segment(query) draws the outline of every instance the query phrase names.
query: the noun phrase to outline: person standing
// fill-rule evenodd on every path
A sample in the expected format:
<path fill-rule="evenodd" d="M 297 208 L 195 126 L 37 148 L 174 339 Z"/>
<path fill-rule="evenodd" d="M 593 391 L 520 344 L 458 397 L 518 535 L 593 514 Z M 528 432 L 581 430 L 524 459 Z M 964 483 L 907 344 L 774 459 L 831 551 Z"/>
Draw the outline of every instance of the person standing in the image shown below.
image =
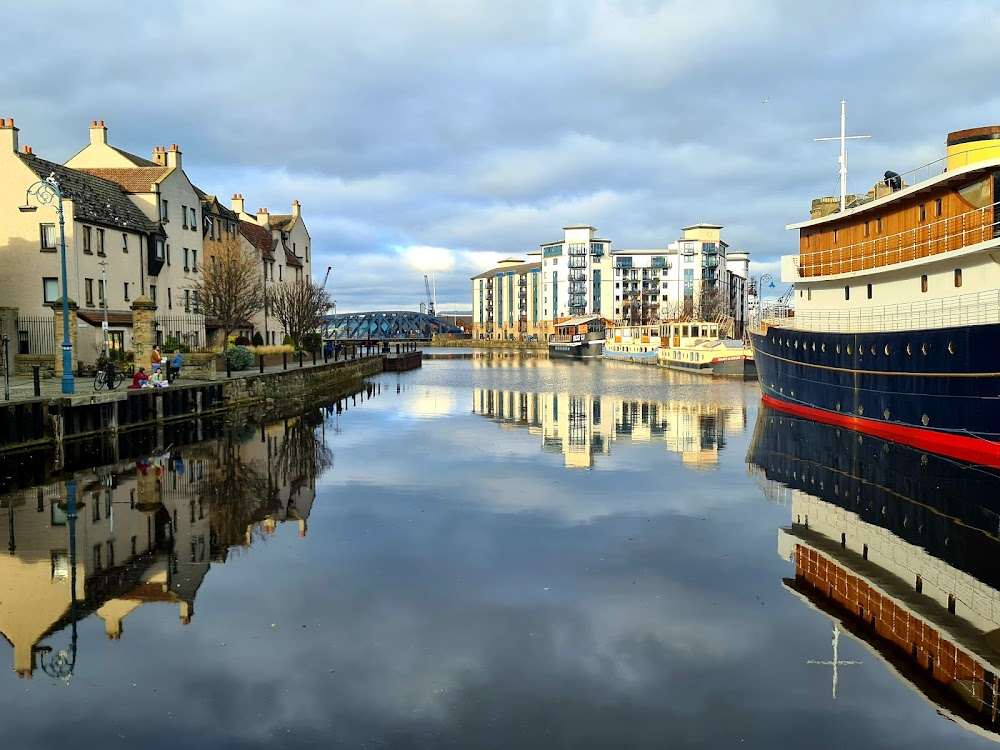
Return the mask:
<path fill-rule="evenodd" d="M 152 352 L 151 359 L 151 363 L 153 366 L 161 364 L 163 359 L 162 354 L 161 356 L 159 345 L 154 345 Z"/>
<path fill-rule="evenodd" d="M 172 382 L 179 377 L 182 365 L 182 355 L 179 349 L 175 349 L 173 355 L 168 372 L 168 382 Z"/>

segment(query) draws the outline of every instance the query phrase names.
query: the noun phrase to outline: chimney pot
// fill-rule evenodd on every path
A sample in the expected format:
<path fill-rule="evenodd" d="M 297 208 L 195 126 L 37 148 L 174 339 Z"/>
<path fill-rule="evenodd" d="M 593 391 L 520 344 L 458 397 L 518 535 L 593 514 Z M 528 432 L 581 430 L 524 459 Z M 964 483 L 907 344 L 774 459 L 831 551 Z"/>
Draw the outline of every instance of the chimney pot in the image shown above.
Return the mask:
<path fill-rule="evenodd" d="M 99 126 L 104 127 L 105 125 L 104 121 L 102 120 L 99 121 Z"/>
<path fill-rule="evenodd" d="M 92 127 L 97 127 L 97 122 L 96 120 L 92 120 L 91 128 Z"/>
<path fill-rule="evenodd" d="M 9 118 L 7 122 L 9 127 L 13 128 L 14 126 L 14 120 L 13 118 Z"/>

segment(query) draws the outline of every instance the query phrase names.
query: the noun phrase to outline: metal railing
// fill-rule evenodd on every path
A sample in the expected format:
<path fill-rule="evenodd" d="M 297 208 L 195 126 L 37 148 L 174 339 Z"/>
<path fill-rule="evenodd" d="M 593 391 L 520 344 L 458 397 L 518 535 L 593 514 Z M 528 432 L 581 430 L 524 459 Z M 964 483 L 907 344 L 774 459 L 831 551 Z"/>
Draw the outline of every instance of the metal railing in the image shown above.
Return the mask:
<path fill-rule="evenodd" d="M 877 332 L 954 327 L 1000 323 L 1000 289 L 991 291 L 960 295 L 925 301 L 847 310 L 796 310 L 786 305 L 763 305 L 759 320 L 769 325 L 796 330 L 853 333 Z"/>
<path fill-rule="evenodd" d="M 185 344 L 192 349 L 198 349 L 206 343 L 205 315 L 186 315 L 184 316 L 157 316 L 155 320 L 158 335 L 158 339 L 162 338 L 161 344 L 165 344 L 169 341 Z"/>
<path fill-rule="evenodd" d="M 56 351 L 55 344 L 54 325 L 53 316 L 30 317 L 18 316 L 17 321 L 17 353 L 24 355 L 54 355 Z"/>
<path fill-rule="evenodd" d="M 797 278 L 807 278 L 865 270 L 938 254 L 994 239 L 1000 234 L 1000 222 L 994 217 L 999 202 L 943 219 L 926 223 L 894 234 L 865 240 L 848 245 L 838 246 L 825 250 L 809 250 L 794 257 Z"/>

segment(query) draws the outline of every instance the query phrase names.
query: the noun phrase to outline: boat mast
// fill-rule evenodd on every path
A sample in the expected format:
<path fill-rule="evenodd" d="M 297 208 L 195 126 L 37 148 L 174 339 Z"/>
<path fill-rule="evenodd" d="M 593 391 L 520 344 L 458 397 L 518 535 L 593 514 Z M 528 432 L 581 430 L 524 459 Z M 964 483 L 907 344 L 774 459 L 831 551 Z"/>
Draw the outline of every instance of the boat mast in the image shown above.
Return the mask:
<path fill-rule="evenodd" d="M 839 137 L 817 138 L 813 140 L 818 141 L 840 140 L 841 150 L 839 159 L 840 167 L 840 208 L 841 212 L 846 211 L 847 179 L 847 154 L 846 141 L 850 139 L 857 139 L 870 138 L 870 135 L 852 136 L 846 135 L 846 100 L 841 100 L 841 131 Z"/>

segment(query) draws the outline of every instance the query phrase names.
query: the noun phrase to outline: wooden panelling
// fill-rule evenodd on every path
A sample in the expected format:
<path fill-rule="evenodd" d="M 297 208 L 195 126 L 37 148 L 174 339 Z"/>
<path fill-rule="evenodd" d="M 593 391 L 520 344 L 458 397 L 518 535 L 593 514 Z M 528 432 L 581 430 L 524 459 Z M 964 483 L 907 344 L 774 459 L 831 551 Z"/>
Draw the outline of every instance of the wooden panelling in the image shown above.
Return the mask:
<path fill-rule="evenodd" d="M 994 220 L 992 208 L 978 210 L 963 199 L 956 189 L 944 187 L 909 197 L 884 207 L 870 210 L 842 220 L 800 230 L 799 273 L 805 277 L 843 273 L 880 267 L 950 251 L 991 238 Z M 941 216 L 936 215 L 936 199 L 941 199 Z M 924 206 L 925 218 L 920 221 L 920 206 Z M 880 219 L 882 224 L 881 232 L 877 231 Z"/>

